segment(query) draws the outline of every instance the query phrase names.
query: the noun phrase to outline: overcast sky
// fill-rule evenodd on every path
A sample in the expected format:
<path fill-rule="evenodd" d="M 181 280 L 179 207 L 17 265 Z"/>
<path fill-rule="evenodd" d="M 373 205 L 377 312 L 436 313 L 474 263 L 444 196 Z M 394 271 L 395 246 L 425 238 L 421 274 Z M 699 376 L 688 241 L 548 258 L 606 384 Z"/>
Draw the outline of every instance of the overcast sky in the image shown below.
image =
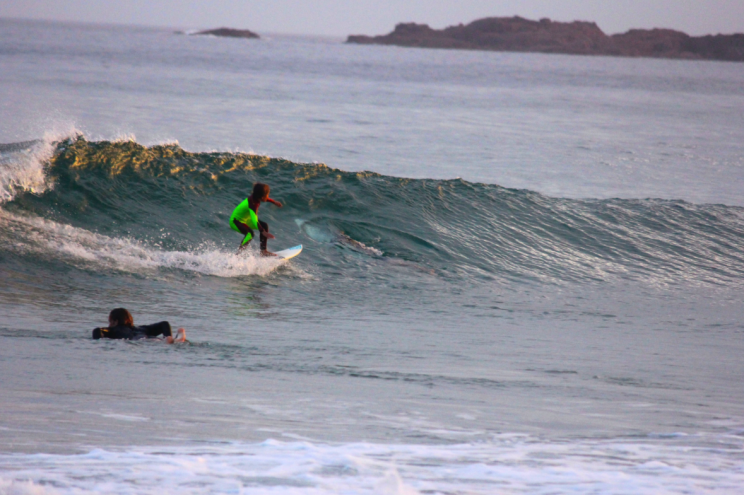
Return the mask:
<path fill-rule="evenodd" d="M 0 0 L 0 17 L 9 18 L 42 19 L 158 26 L 181 28 L 211 28 L 220 26 L 248 29 L 261 33 L 288 33 L 345 36 L 351 34 L 385 35 L 399 22 L 427 23 L 435 29 L 484 17 L 517 15 L 531 19 L 546 17 L 560 21 L 585 20 L 594 21 L 608 34 L 626 31 L 631 28 L 665 27 L 684 31 L 693 35 L 744 32 L 744 0 L 400 0 Z"/>

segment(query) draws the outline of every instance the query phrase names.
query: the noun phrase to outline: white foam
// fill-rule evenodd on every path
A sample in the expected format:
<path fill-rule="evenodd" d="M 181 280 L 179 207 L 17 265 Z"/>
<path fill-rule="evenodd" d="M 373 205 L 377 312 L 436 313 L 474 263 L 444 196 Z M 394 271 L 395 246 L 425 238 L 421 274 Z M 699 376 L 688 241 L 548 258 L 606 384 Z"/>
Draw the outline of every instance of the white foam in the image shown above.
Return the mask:
<path fill-rule="evenodd" d="M 32 192 L 36 194 L 40 194 L 52 187 L 45 175 L 45 166 L 52 157 L 56 147 L 56 143 L 64 139 L 76 136 L 82 133 L 72 126 L 68 126 L 65 128 L 46 132 L 42 138 L 17 151 L 0 154 L 0 204 L 5 203 L 13 199 L 18 191 Z"/>
<path fill-rule="evenodd" d="M 424 493 L 511 494 L 523 493 L 628 494 L 736 493 L 744 483 L 744 467 L 741 438 L 720 438 L 716 441 L 698 444 L 621 439 L 609 440 L 547 441 L 520 435 L 500 435 L 490 442 L 453 445 L 408 445 L 352 443 L 330 445 L 304 441 L 282 442 L 271 440 L 256 444 L 222 443 L 204 446 L 131 448 L 118 452 L 96 449 L 82 455 L 16 454 L 0 455 L 0 493 L 90 493 L 143 494 L 240 493 L 263 494 L 368 494 L 411 495 Z"/>
<path fill-rule="evenodd" d="M 83 265 L 92 264 L 111 269 L 133 272 L 163 268 L 178 269 L 222 277 L 235 277 L 249 275 L 266 276 L 283 264 L 285 260 L 269 257 L 261 257 L 249 250 L 239 255 L 212 247 L 201 247 L 191 251 L 170 251 L 127 238 L 110 237 L 38 217 L 21 215 L 0 210 L 0 232 L 7 249 L 19 252 L 35 253 L 49 257 L 62 258 L 72 264 Z"/>

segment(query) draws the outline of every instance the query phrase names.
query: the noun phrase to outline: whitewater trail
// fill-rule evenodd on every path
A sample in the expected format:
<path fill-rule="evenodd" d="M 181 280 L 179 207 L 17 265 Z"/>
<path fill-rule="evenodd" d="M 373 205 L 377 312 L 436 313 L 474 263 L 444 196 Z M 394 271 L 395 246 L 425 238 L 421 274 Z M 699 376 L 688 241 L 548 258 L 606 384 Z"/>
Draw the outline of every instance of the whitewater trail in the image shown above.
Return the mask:
<path fill-rule="evenodd" d="M 23 254 L 63 260 L 70 264 L 84 268 L 89 265 L 97 269 L 112 269 L 135 273 L 145 272 L 160 269 L 175 269 L 222 277 L 235 277 L 251 275 L 266 276 L 282 265 L 284 261 L 271 258 L 262 257 L 250 250 L 240 254 L 213 248 L 202 247 L 189 251 L 176 251 L 148 245 L 144 242 L 127 238 L 110 237 L 34 216 L 18 215 L 0 210 L 0 242 L 5 250 Z"/>

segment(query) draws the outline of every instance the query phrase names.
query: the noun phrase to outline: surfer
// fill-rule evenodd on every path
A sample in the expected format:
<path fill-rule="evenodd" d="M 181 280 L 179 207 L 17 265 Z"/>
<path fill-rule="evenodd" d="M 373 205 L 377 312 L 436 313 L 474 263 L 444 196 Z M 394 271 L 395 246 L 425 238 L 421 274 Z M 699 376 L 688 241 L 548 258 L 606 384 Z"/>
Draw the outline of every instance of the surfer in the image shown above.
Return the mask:
<path fill-rule="evenodd" d="M 262 202 L 268 202 L 272 203 L 278 207 L 283 207 L 282 203 L 274 200 L 269 197 L 270 189 L 269 185 L 262 183 L 255 183 L 251 195 L 240 203 L 234 210 L 230 218 L 230 228 L 245 235 L 238 250 L 238 253 L 244 249 L 254 237 L 254 230 L 258 230 L 260 235 L 260 251 L 262 256 L 276 256 L 276 254 L 268 251 L 267 246 L 268 238 L 273 239 L 276 237 L 269 233 L 269 228 L 266 222 L 258 220 L 257 214 L 259 207 Z"/>
<path fill-rule="evenodd" d="M 116 308 L 109 313 L 109 326 L 96 328 L 92 331 L 92 339 L 98 339 L 105 338 L 114 339 L 137 340 L 145 338 L 156 338 L 163 334 L 164 341 L 170 344 L 186 342 L 185 332 L 185 328 L 179 328 L 175 338 L 172 335 L 172 331 L 169 322 L 165 321 L 149 325 L 139 326 L 134 326 L 133 318 L 130 312 L 124 308 Z"/>

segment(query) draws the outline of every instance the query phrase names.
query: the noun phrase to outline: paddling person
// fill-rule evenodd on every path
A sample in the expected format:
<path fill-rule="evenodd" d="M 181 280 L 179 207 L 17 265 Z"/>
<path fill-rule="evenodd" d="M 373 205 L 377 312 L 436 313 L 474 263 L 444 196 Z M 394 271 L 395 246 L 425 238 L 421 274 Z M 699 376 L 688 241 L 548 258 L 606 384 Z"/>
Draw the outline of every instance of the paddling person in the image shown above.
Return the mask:
<path fill-rule="evenodd" d="M 267 246 L 268 238 L 273 239 L 276 237 L 269 232 L 269 227 L 266 222 L 258 220 L 257 214 L 259 207 L 262 202 L 269 202 L 279 207 L 284 206 L 279 202 L 269 198 L 270 188 L 267 184 L 261 183 L 255 183 L 251 195 L 240 203 L 234 210 L 230 218 L 230 227 L 234 230 L 244 235 L 244 237 L 238 250 L 238 254 L 247 246 L 254 237 L 254 230 L 258 230 L 260 235 L 260 251 L 262 256 L 276 256 L 276 254 L 268 251 Z"/>
<path fill-rule="evenodd" d="M 170 344 L 186 342 L 185 332 L 185 328 L 179 328 L 175 338 L 173 337 L 171 327 L 169 322 L 165 321 L 149 325 L 139 326 L 134 325 L 133 318 L 130 312 L 124 308 L 116 308 L 109 313 L 109 326 L 96 328 L 92 331 L 92 338 L 95 339 L 107 338 L 112 339 L 135 340 L 157 338 L 161 335 L 164 337 L 164 341 Z"/>

